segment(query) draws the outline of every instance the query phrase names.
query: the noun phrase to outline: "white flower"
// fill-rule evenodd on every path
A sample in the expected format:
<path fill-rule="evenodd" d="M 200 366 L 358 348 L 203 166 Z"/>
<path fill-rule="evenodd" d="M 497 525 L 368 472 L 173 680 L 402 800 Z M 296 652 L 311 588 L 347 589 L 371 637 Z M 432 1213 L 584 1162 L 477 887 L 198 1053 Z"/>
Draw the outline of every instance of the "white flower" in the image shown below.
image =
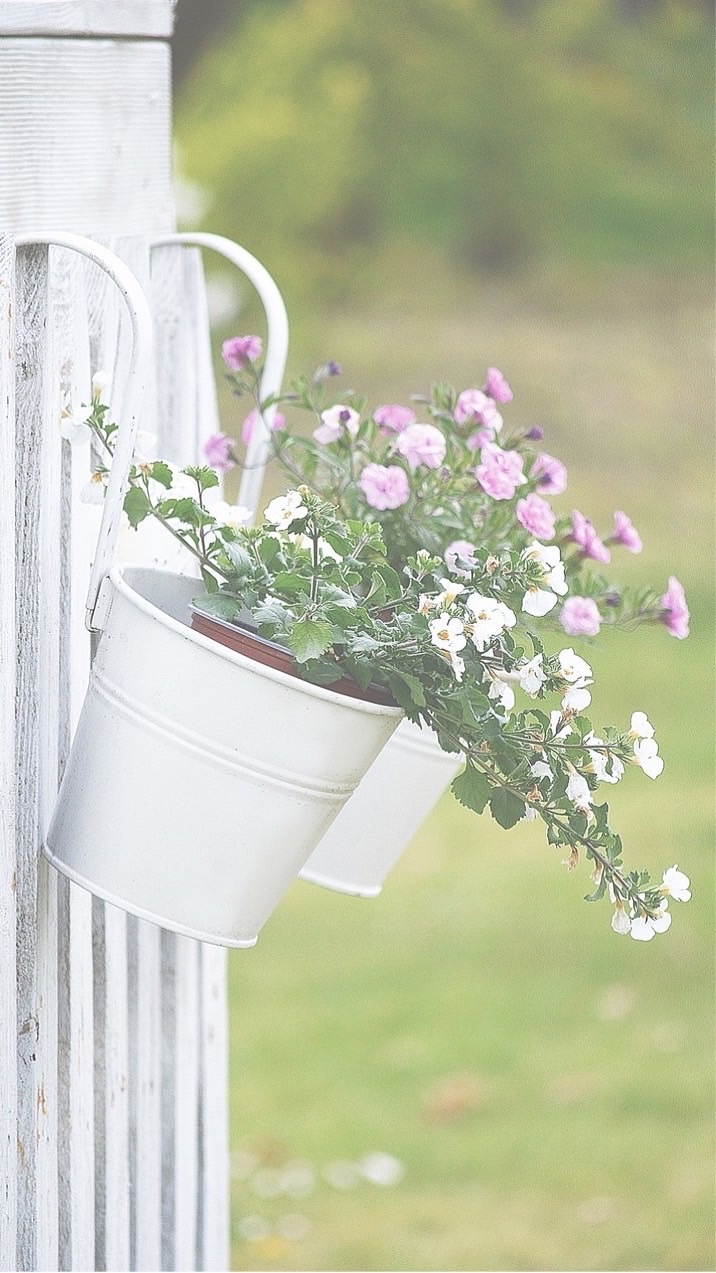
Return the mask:
<path fill-rule="evenodd" d="M 547 678 L 542 666 L 543 654 L 537 654 L 531 660 L 520 665 L 516 670 L 519 676 L 519 684 L 526 693 L 532 697 L 536 696 Z"/>
<path fill-rule="evenodd" d="M 634 738 L 648 739 L 654 737 L 655 730 L 649 721 L 645 713 L 639 711 L 632 713 L 629 737 Z"/>
<path fill-rule="evenodd" d="M 572 732 L 571 725 L 567 722 L 563 722 L 563 715 L 561 711 L 553 710 L 550 714 L 550 732 L 552 737 L 556 740 L 561 740 L 567 737 Z"/>
<path fill-rule="evenodd" d="M 453 650 L 447 651 L 440 651 L 449 662 L 456 679 L 459 683 L 462 682 L 465 669 L 464 660 Z"/>
<path fill-rule="evenodd" d="M 470 627 L 470 633 L 474 644 L 479 651 L 484 650 L 492 638 L 500 634 L 506 628 L 514 625 L 516 618 L 511 610 L 503 603 L 474 592 L 466 598 L 465 604 L 473 618 Z"/>
<path fill-rule="evenodd" d="M 631 935 L 635 940 L 650 941 L 656 933 L 663 933 L 670 927 L 672 918 L 668 911 L 668 903 L 665 898 L 661 905 L 660 914 L 656 917 L 639 916 L 631 921 Z"/>
<path fill-rule="evenodd" d="M 689 877 L 679 870 L 677 864 L 664 871 L 661 892 L 677 901 L 686 902 L 691 899 L 691 893 L 689 888 L 690 882 Z"/>
<path fill-rule="evenodd" d="M 547 546 L 534 541 L 522 552 L 522 559 L 535 561 L 543 570 L 541 586 L 533 583 L 523 597 L 522 610 L 534 617 L 541 617 L 547 614 L 557 602 L 557 595 L 564 595 L 568 590 L 565 575 L 564 564 L 561 560 L 559 546 Z"/>
<path fill-rule="evenodd" d="M 230 504 L 226 501 L 220 500 L 213 504 L 210 511 L 217 522 L 236 530 L 247 524 L 251 517 L 251 510 L 240 505 Z"/>
<path fill-rule="evenodd" d="M 544 617 L 557 603 L 558 598 L 554 593 L 537 587 L 533 585 L 524 595 L 522 605 L 522 611 L 534 617 Z"/>
<path fill-rule="evenodd" d="M 500 678 L 494 675 L 488 691 L 488 698 L 496 700 L 503 709 L 506 715 L 512 711 L 515 703 L 515 695 L 510 685 Z"/>
<path fill-rule="evenodd" d="M 92 474 L 87 483 L 82 487 L 79 497 L 80 501 L 87 504 L 103 504 L 108 478 L 108 473 L 102 470 L 98 470 Z"/>
<path fill-rule="evenodd" d="M 571 647 L 560 651 L 557 656 L 559 664 L 561 676 L 570 683 L 588 684 L 592 682 L 592 668 L 585 660 L 576 654 Z"/>
<path fill-rule="evenodd" d="M 565 693 L 561 701 L 561 705 L 564 711 L 570 710 L 576 712 L 580 712 L 590 705 L 591 699 L 591 692 L 580 683 L 569 687 Z"/>
<path fill-rule="evenodd" d="M 614 931 L 620 935 L 625 935 L 629 934 L 632 927 L 632 921 L 621 904 L 617 904 L 611 920 L 611 926 Z"/>
<path fill-rule="evenodd" d="M 78 412 L 72 413 L 63 411 L 61 415 L 60 426 L 62 437 L 74 446 L 86 443 L 91 439 L 92 431 L 86 422 L 91 413 L 91 407 L 82 407 Z"/>
<path fill-rule="evenodd" d="M 638 738 L 634 743 L 634 753 L 636 761 L 647 775 L 653 779 L 657 778 L 662 773 L 664 766 L 664 762 L 658 754 L 658 747 L 655 739 L 649 737 L 645 738 Z"/>
<path fill-rule="evenodd" d="M 465 585 L 457 583 L 443 577 L 440 582 L 443 589 L 442 593 L 435 599 L 435 606 L 441 606 L 450 607 L 459 595 L 465 591 Z"/>
<path fill-rule="evenodd" d="M 139 465 L 150 462 L 153 457 L 156 450 L 157 442 L 157 436 L 149 431 L 143 430 L 138 430 L 135 437 L 135 442 L 133 454 L 133 462 Z"/>
<path fill-rule="evenodd" d="M 302 501 L 302 497 L 298 491 L 289 491 L 283 496 L 277 497 L 271 501 L 264 511 L 264 518 L 279 530 L 286 530 L 293 521 L 306 515 L 308 510 Z"/>
<path fill-rule="evenodd" d="M 592 796 L 586 779 L 579 774 L 572 768 L 566 788 L 566 796 L 574 803 L 576 808 L 584 813 L 588 812 L 592 802 Z"/>
<path fill-rule="evenodd" d="M 441 616 L 430 621 L 429 625 L 432 643 L 440 650 L 455 653 L 464 648 L 466 644 L 466 638 L 464 634 L 464 625 L 458 617 L 451 617 L 444 611 Z"/>
<path fill-rule="evenodd" d="M 538 760 L 533 763 L 530 769 L 532 775 L 539 780 L 546 778 L 552 781 L 554 775 L 549 765 L 546 761 Z"/>
<path fill-rule="evenodd" d="M 171 487 L 167 490 L 159 483 L 154 484 L 156 490 L 161 492 L 161 498 L 172 498 L 177 499 L 190 498 L 197 499 L 198 489 L 196 480 L 190 477 L 180 469 L 178 465 L 171 463 L 167 463 L 172 475 Z"/>
<path fill-rule="evenodd" d="M 428 615 L 433 609 L 437 608 L 437 598 L 432 598 L 426 594 L 421 594 L 419 599 L 418 612 L 422 615 Z"/>
<path fill-rule="evenodd" d="M 606 750 L 597 750 L 598 746 L 606 749 L 606 745 L 603 740 L 595 735 L 593 730 L 585 736 L 584 741 L 588 746 L 592 768 L 598 780 L 613 784 L 619 781 L 623 776 L 625 771 L 624 766 L 620 759 Z"/>
<path fill-rule="evenodd" d="M 100 402 L 104 404 L 108 403 L 111 390 L 111 379 L 108 373 L 103 370 L 99 370 L 92 378 L 92 398 L 95 403 Z"/>

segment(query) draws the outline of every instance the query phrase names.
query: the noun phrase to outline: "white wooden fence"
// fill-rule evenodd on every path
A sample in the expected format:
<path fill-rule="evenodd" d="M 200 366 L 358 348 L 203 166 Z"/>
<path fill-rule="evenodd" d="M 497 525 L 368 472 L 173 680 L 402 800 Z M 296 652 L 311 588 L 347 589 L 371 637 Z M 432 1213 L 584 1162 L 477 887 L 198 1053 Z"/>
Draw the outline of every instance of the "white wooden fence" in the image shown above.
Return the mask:
<path fill-rule="evenodd" d="M 160 436 L 160 453 L 183 463 L 198 457 L 202 437 L 218 428 L 201 265 L 194 251 L 175 246 L 148 251 L 151 240 L 172 230 L 169 52 L 172 0 L 1 0 L 0 22 L 0 1269 L 42 1270 L 225 1269 L 228 1256 L 225 952 L 157 929 L 95 899 L 48 868 L 38 854 L 87 680 L 91 651 L 84 625 L 84 601 L 100 511 L 78 501 L 92 464 L 89 448 L 73 450 L 59 437 L 61 407 L 88 401 L 91 374 L 103 367 L 113 376 L 112 408 L 119 407 L 129 339 L 121 299 L 96 266 L 61 249 L 15 248 L 14 236 L 44 230 L 67 230 L 100 240 L 130 265 L 152 299 L 157 371 L 142 425 Z M 112 830 L 99 808 L 96 827 L 111 852 Z"/>

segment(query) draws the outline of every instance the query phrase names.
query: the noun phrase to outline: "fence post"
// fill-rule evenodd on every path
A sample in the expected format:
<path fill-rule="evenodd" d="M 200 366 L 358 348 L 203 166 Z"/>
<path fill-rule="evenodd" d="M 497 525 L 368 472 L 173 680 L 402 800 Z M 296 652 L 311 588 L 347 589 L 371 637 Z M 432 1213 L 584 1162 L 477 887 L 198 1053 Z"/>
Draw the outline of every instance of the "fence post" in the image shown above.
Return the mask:
<path fill-rule="evenodd" d="M 97 901 L 38 862 L 38 852 L 85 687 L 91 650 L 83 625 L 84 598 L 97 528 L 97 512 L 77 499 L 91 468 L 89 447 L 72 452 L 59 436 L 59 410 L 88 400 L 90 375 L 102 367 L 114 375 L 116 408 L 125 363 L 127 334 L 121 306 L 95 268 L 55 249 L 14 249 L 13 235 L 60 229 L 96 238 L 113 249 L 136 271 L 155 307 L 163 364 L 146 425 L 160 434 L 160 452 L 181 463 L 198 459 L 200 436 L 217 428 L 201 271 L 195 256 L 181 249 L 163 249 L 151 281 L 148 243 L 172 230 L 169 38 L 174 0 L 3 0 L 0 9 L 0 562 L 0 1269 L 221 1269 L 228 1261 L 225 952 L 164 933 Z M 98 833 L 112 839 L 98 809 Z"/>

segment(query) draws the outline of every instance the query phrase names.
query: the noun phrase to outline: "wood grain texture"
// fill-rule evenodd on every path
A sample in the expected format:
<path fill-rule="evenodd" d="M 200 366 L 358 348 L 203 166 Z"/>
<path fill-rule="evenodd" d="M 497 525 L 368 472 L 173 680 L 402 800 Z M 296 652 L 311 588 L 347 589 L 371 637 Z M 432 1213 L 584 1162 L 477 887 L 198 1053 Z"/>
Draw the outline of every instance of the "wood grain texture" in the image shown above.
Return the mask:
<path fill-rule="evenodd" d="M 0 1189 L 0 1267 L 8 1269 L 226 1268 L 228 1240 L 227 1187 L 225 953 L 164 933 L 94 899 L 38 862 L 38 853 L 84 695 L 92 650 L 84 625 L 84 601 L 100 512 L 78 499 L 93 462 L 89 444 L 71 449 L 59 439 L 59 408 L 88 402 L 91 373 L 103 367 L 115 377 L 114 408 L 120 405 L 127 355 L 127 328 L 120 305 L 92 266 L 64 252 L 23 249 L 13 293 L 12 244 L 0 237 L 0 500 L 5 532 L 0 539 L 0 603 L 12 619 L 0 625 L 0 796 L 0 960 L 17 984 L 0 996 Z M 91 235 L 115 249 L 149 285 L 148 239 L 172 229 L 170 177 L 168 51 L 159 38 L 169 32 L 170 0 L 2 0 L 0 15 L 0 226 L 11 231 L 62 228 Z M 151 282 L 163 350 L 144 425 L 159 433 L 159 450 L 184 463 L 197 460 L 202 439 L 218 428 L 203 279 L 198 254 L 172 248 Z M 111 843 L 111 829 L 98 809 L 98 830 Z"/>
<path fill-rule="evenodd" d="M 0 34 L 41 35 L 138 36 L 167 38 L 172 34 L 175 0 L 3 0 L 0 10 Z"/>
<path fill-rule="evenodd" d="M 11 1269 L 15 1263 L 17 1203 L 16 1139 L 17 1097 L 15 951 L 16 935 L 15 780 L 15 665 L 14 570 L 15 394 L 14 245 L 8 235 L 0 235 L 0 457 L 0 517 L 3 523 L 0 538 L 0 602 L 3 618 L 0 628 L 0 967 L 2 971 L 2 988 L 0 992 L 0 1108 L 2 1115 L 0 1126 L 0 1268 Z"/>
<path fill-rule="evenodd" d="M 0 184 L 0 226 L 11 232 L 63 229 L 90 236 L 151 234 L 172 228 L 174 216 L 170 174 L 170 62 L 168 45 L 160 41 L 81 40 L 8 37 L 0 40 L 0 172 L 5 178 Z"/>
<path fill-rule="evenodd" d="M 45 715 L 40 701 L 41 627 L 43 612 L 40 574 L 41 540 L 40 532 L 43 442 L 45 431 L 44 399 L 47 316 L 47 250 L 33 249 L 20 253 L 17 264 L 16 312 L 17 316 L 16 347 L 17 466 L 15 484 L 16 653 L 17 657 L 16 688 L 17 979 L 18 1075 L 17 1144 L 17 1269 L 38 1268 L 38 1248 L 45 1245 L 46 1235 L 37 1232 L 37 1145 L 38 1109 L 48 1101 L 38 1085 L 40 1020 L 38 1005 L 38 859 L 42 795 L 40 727 Z"/>

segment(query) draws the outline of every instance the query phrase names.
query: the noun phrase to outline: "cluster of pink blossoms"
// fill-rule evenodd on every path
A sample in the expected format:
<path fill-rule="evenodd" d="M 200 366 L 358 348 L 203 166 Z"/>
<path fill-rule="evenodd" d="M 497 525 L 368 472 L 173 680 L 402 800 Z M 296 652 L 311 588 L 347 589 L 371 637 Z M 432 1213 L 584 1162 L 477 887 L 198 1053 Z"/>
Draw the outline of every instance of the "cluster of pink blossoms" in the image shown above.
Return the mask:
<path fill-rule="evenodd" d="M 526 474 L 523 457 L 514 445 L 500 446 L 497 440 L 504 426 L 499 406 L 511 402 L 514 394 L 500 369 L 489 367 L 483 387 L 463 390 L 456 398 L 452 416 L 466 451 L 480 453 L 473 472 L 477 484 L 490 501 L 512 501 L 525 484 L 533 488 L 515 502 L 515 520 L 536 543 L 548 543 L 558 537 L 556 516 L 546 497 L 563 494 L 567 486 L 567 469 L 558 458 L 540 451 Z M 434 424 L 420 423 L 412 409 L 397 402 L 378 406 L 371 416 L 381 438 L 389 440 L 389 451 L 385 464 L 368 460 L 353 477 L 369 507 L 380 512 L 397 510 L 410 503 L 412 492 L 411 475 L 421 469 L 438 470 L 444 465 L 448 447 L 446 434 Z M 611 559 L 610 545 L 620 546 L 632 553 L 642 552 L 641 538 L 626 513 L 615 511 L 613 532 L 602 539 L 588 517 L 574 509 L 568 531 L 561 531 L 561 543 L 575 546 L 575 561 L 590 560 L 606 565 Z M 361 417 L 354 408 L 339 402 L 320 413 L 321 423 L 313 432 L 313 439 L 322 447 L 343 441 L 351 446 L 361 430 Z M 565 632 L 571 636 L 597 636 L 603 619 L 594 597 L 573 595 L 564 600 L 558 618 Z M 665 594 L 661 597 L 659 617 L 673 636 L 682 639 L 689 634 L 689 612 L 682 585 L 672 576 Z M 238 375 L 253 367 L 262 354 L 262 342 L 258 336 L 241 336 L 225 341 L 221 351 L 228 370 Z M 209 464 L 223 474 L 237 464 L 233 439 L 220 432 L 208 440 L 203 451 Z M 459 538 L 446 546 L 444 558 L 451 572 L 464 576 L 475 559 L 476 544 Z M 246 416 L 240 433 L 243 444 L 248 445 L 261 418 L 256 408 Z M 339 365 L 330 361 L 313 376 L 314 383 L 340 373 Z M 286 428 L 285 416 L 276 411 L 271 426 L 276 432 Z M 526 439 L 541 440 L 544 432 L 537 425 L 525 434 Z"/>

